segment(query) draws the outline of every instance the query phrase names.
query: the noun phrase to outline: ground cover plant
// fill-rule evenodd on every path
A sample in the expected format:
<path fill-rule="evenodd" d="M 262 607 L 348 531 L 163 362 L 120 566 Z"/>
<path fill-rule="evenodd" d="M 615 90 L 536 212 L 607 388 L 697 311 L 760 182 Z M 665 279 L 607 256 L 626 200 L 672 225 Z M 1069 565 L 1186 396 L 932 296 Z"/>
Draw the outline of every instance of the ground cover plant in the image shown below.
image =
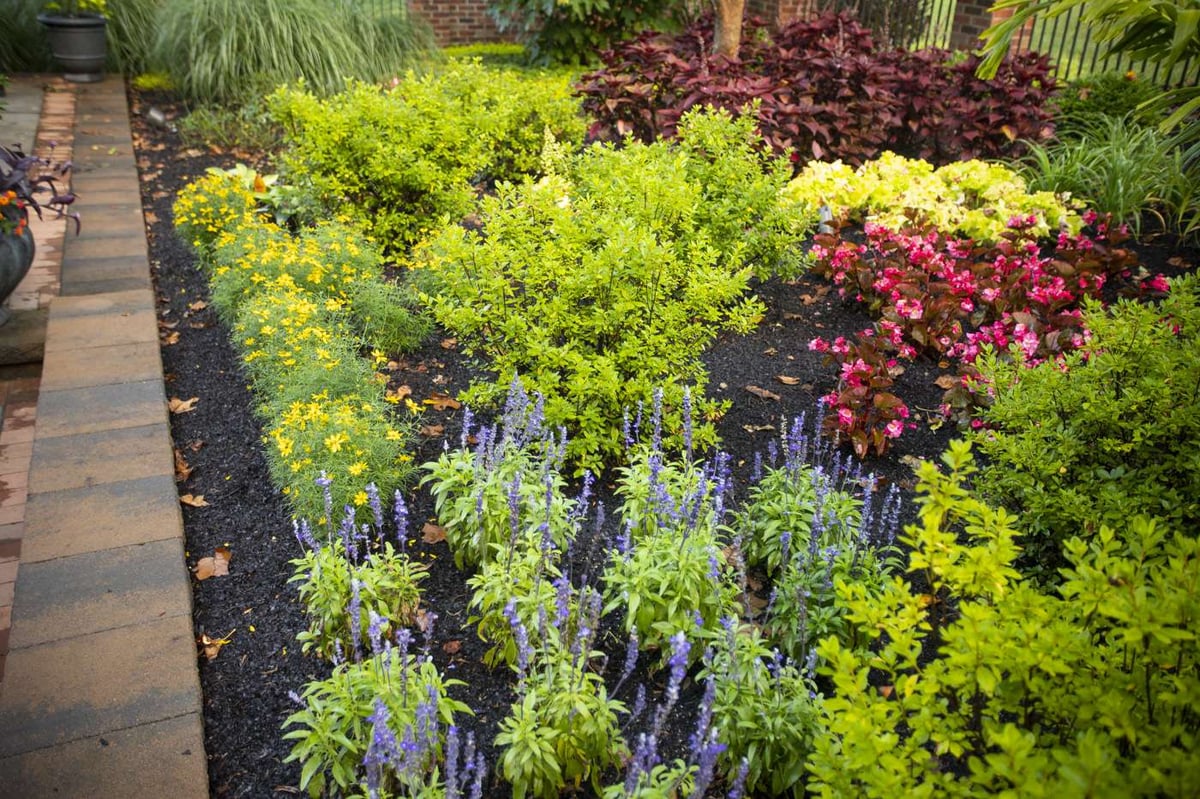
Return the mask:
<path fill-rule="evenodd" d="M 681 392 L 676 404 L 654 397 L 616 420 L 623 468 L 576 481 L 562 459 L 571 439 L 544 425 L 546 405 L 527 395 L 491 418 L 471 419 L 452 397 L 488 376 L 469 371 L 458 342 L 444 329 L 409 352 L 350 347 L 361 360 L 345 381 L 409 418 L 423 405 L 398 471 L 426 463 L 424 485 L 369 489 L 370 474 L 306 475 L 314 523 L 294 529 L 267 481 L 275 396 L 289 380 L 255 379 L 252 394 L 234 358 L 248 355 L 244 340 L 229 346 L 220 316 L 236 325 L 257 302 L 284 315 L 268 327 L 327 331 L 357 344 L 363 335 L 351 323 L 357 295 L 284 260 L 260 287 L 237 267 L 238 248 L 225 242 L 227 272 L 215 274 L 218 234 L 199 246 L 202 267 L 194 269 L 171 230 L 160 226 L 154 240 L 171 392 L 200 402 L 173 417 L 184 490 L 209 502 L 185 508 L 193 556 L 228 541 L 234 553 L 232 577 L 197 581 L 198 625 L 224 642 L 202 665 L 214 795 L 263 795 L 282 785 L 370 795 L 558 795 L 562 790 L 609 796 L 801 795 L 806 789 L 839 796 L 899 784 L 967 793 L 975 786 L 1050 785 L 1070 768 L 1108 784 L 1097 764 L 1146 775 L 1145 793 L 1188 795 L 1197 719 L 1185 711 L 1194 693 L 1195 555 L 1181 538 L 1164 564 L 1141 556 L 1173 537 L 1169 520 L 1126 523 L 1070 544 L 1064 556 L 1099 594 L 1036 589 L 1011 572 L 1018 545 L 1009 532 L 1034 511 L 1006 514 L 925 470 L 926 512 L 914 517 L 908 457 L 938 458 L 952 431 L 939 412 L 938 355 L 917 358 L 887 378 L 912 407 L 906 434 L 864 465 L 821 445 L 816 400 L 837 386 L 809 341 L 854 337 L 872 318 L 814 273 L 754 281 L 765 319 L 751 333 L 717 337 L 704 356 L 707 395 L 730 403 L 715 424 L 728 455 L 701 451 L 698 391 Z M 291 223 L 274 232 L 254 207 L 275 208 L 267 185 L 236 171 L 211 180 L 187 232 L 241 227 L 265 257 L 315 234 Z M 1044 634 L 1085 636 L 1100 646 L 1070 663 L 1071 677 L 1010 668 L 1014 635 L 1001 588 L 1058 619 L 1088 620 L 1082 631 L 1065 621 Z M 1128 708 L 1128 718 L 1146 719 L 1155 743 L 1132 743 L 1110 713 L 1075 744 L 1059 708 Z M 881 757 L 853 719 L 860 706 L 902 731 L 903 758 Z M 1013 717 L 1011 695 L 1053 679 L 1057 694 L 1044 698 L 1048 732 Z M 1168 612 L 1130 624 L 1119 599 L 1130 584 L 1172 599 Z M 933 737 L 946 733 L 937 771 L 918 734 L 928 706 L 939 709 Z M 970 550 L 950 521 L 961 517 L 999 542 Z M 846 786 L 828 765 L 853 757 L 872 762 Z M 1147 248 L 1154 271 L 1175 269 L 1165 259 L 1191 251 Z M 920 635 L 925 635 L 933 667 L 904 660 Z M 335 441 L 340 450 L 383 437 L 356 429 Z M 337 462 L 326 432 L 314 439 L 315 461 Z M 1152 641 L 1139 661 L 1120 658 L 1124 641 Z M 235 730 L 248 744 L 214 743 L 217 730 Z M 236 416 L 238 406 L 259 409 L 261 428 Z M 361 236 L 352 225 L 325 233 L 348 243 Z M 962 475 L 966 456 L 954 449 L 946 469 Z M 897 635 L 873 647 L 883 616 Z M 314 414 L 335 408 L 333 396 L 310 399 Z M 912 593 L 908 571 L 926 574 L 924 593 Z M 868 665 L 895 677 L 879 685 L 866 679 Z M 893 240 L 879 255 L 898 259 L 908 245 Z M 903 626 L 923 612 L 934 632 Z M 846 258 L 847 275 L 865 275 L 868 265 Z M 896 550 L 897 524 L 916 520 Z M 1152 683 L 1130 690 L 1132 668 Z M 923 242 L 930 231 L 891 231 Z M 961 585 L 992 592 L 981 603 Z M 317 355 L 317 345 L 301 337 L 302 354 Z M 1163 704 L 1161 684 L 1182 698 Z M 1031 659 L 1046 651 L 1018 640 Z M 290 331 L 272 345 L 296 346 Z M 1079 546 L 1104 549 L 1095 562 Z M 981 677 L 974 664 L 1000 664 Z"/>

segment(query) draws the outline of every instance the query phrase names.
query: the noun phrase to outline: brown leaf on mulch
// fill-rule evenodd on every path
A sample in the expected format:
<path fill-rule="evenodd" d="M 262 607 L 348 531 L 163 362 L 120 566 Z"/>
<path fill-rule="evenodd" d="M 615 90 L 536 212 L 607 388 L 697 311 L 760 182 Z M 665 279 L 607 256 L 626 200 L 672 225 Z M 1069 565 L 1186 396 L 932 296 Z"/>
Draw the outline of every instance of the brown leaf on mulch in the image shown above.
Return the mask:
<path fill-rule="evenodd" d="M 426 522 L 422 529 L 422 540 L 428 544 L 435 544 L 446 540 L 446 529 L 430 522 Z"/>
<path fill-rule="evenodd" d="M 763 399 L 773 400 L 777 401 L 781 399 L 780 395 L 755 385 L 746 385 L 745 390 Z"/>

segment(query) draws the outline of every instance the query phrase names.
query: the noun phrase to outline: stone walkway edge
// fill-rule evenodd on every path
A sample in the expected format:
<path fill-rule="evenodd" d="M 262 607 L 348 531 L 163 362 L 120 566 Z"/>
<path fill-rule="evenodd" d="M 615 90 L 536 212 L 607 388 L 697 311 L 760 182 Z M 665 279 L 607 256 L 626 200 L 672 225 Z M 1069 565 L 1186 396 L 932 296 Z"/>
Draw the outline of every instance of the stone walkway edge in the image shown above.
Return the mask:
<path fill-rule="evenodd" d="M 62 243 L 60 295 L 50 300 L 7 656 L 0 691 L 0 799 L 186 799 L 209 796 L 191 597 L 158 342 L 158 331 L 125 88 L 120 76 L 109 75 L 102 82 L 75 86 L 72 188 L 84 223 L 79 237 L 69 231 Z"/>

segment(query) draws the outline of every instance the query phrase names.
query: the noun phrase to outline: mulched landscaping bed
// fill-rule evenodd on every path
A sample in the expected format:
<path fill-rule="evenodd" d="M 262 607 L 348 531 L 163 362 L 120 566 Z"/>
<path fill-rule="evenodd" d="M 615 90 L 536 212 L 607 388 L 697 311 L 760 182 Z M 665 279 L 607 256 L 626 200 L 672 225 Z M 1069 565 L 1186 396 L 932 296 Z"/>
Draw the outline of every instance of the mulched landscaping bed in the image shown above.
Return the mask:
<path fill-rule="evenodd" d="M 288 695 L 329 670 L 320 659 L 302 656 L 294 637 L 304 626 L 288 562 L 301 554 L 281 495 L 270 483 L 262 451 L 262 429 L 251 411 L 252 399 L 226 331 L 208 305 L 207 284 L 193 257 L 173 231 L 171 206 L 181 188 L 213 166 L 230 167 L 238 155 L 187 149 L 173 130 L 150 126 L 143 116 L 152 104 L 173 116 L 183 112 L 168 96 L 131 91 L 131 112 L 159 309 L 167 397 L 198 398 L 193 411 L 172 415 L 172 434 L 181 459 L 180 493 L 204 498 L 204 507 L 183 506 L 189 565 L 223 545 L 232 550 L 229 575 L 193 582 L 196 635 L 230 640 L 211 661 L 198 651 L 212 797 L 263 797 L 298 793 L 299 765 L 282 763 L 290 748 L 281 736 L 281 724 L 298 707 Z M 870 325 L 871 319 L 855 304 L 843 301 L 819 279 L 807 278 L 789 284 L 775 279 L 754 288 L 770 310 L 753 335 L 722 337 L 704 357 L 710 371 L 709 395 L 731 400 L 731 409 L 718 425 L 724 447 L 742 478 L 786 418 L 814 411 L 817 398 L 834 387 L 836 372 L 806 347 L 811 338 L 849 335 Z M 424 544 L 418 531 L 433 516 L 429 493 L 413 488 L 408 497 L 413 525 L 411 550 L 431 567 L 423 587 L 426 606 L 438 614 L 430 652 L 445 675 L 466 682 L 451 693 L 476 711 L 462 726 L 475 733 L 492 765 L 496 759 L 490 745 L 513 697 L 509 672 L 486 669 L 481 662 L 485 647 L 465 624 L 468 590 L 444 543 Z M 912 518 L 912 458 L 936 458 L 954 434 L 951 424 L 939 425 L 936 411 L 942 392 L 933 382 L 945 370 L 923 358 L 907 366 L 895 389 L 918 418 L 918 429 L 906 432 L 886 458 L 868 461 L 866 469 L 907 490 L 905 517 Z M 423 348 L 396 361 L 392 383 L 410 385 L 416 398 L 465 389 L 478 371 L 436 331 Z M 1163 237 L 1136 247 L 1149 271 L 1175 273 L 1182 267 L 1167 262 L 1174 255 L 1193 265 L 1200 254 Z M 446 441 L 458 443 L 462 411 L 430 409 L 423 423 L 443 426 L 443 436 L 422 439 L 415 457 L 419 463 L 437 456 Z M 674 717 L 676 743 L 687 735 L 698 696 L 689 683 Z M 609 670 L 619 672 L 625 639 L 613 634 L 604 645 L 611 653 Z M 769 390 L 778 400 L 747 391 L 748 386 Z M 649 678 L 651 693 L 662 689 L 660 676 Z M 621 691 L 632 697 L 634 680 Z"/>

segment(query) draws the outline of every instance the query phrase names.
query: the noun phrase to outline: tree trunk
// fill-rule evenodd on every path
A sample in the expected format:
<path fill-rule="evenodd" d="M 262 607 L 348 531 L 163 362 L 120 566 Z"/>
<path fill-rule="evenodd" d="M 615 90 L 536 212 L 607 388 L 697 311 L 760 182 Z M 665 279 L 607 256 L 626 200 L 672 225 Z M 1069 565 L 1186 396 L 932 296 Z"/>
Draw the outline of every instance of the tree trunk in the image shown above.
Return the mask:
<path fill-rule="evenodd" d="M 733 57 L 737 56 L 740 44 L 745 0 L 715 0 L 716 14 L 716 21 L 714 41 L 714 49 L 715 53 Z"/>

